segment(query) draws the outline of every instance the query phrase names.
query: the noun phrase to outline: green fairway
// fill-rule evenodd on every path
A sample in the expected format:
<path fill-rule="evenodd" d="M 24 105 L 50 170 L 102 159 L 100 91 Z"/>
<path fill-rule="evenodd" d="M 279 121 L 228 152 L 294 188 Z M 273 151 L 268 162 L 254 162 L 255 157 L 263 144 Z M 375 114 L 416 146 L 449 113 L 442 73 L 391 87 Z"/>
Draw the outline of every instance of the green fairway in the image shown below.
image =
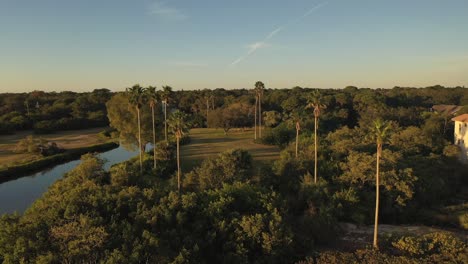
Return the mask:
<path fill-rule="evenodd" d="M 202 160 L 208 157 L 214 156 L 226 150 L 238 148 L 246 150 L 251 154 L 254 160 L 263 163 L 279 158 L 279 148 L 275 146 L 271 146 L 253 143 L 253 130 L 251 129 L 243 131 L 241 130 L 231 130 L 226 136 L 222 129 L 202 128 L 198 129 L 193 129 L 190 131 L 191 143 L 181 147 L 181 156 L 183 171 L 187 171 L 200 164 Z"/>

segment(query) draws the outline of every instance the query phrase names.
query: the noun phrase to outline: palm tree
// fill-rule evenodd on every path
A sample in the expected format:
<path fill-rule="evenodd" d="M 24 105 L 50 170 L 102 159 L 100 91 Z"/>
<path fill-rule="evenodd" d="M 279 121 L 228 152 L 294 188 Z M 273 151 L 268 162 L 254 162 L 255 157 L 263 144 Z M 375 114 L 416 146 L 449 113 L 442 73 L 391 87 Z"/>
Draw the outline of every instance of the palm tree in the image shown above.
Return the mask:
<path fill-rule="evenodd" d="M 184 134 L 188 131 L 188 125 L 186 121 L 188 115 L 178 110 L 172 114 L 171 115 L 169 121 L 169 125 L 172 132 L 175 136 L 177 145 L 177 165 L 178 173 L 177 171 L 178 190 L 180 193 L 181 185 L 181 177 L 180 156 L 180 140 Z"/>
<path fill-rule="evenodd" d="M 301 129 L 299 120 L 296 120 L 296 125 L 295 123 L 296 131 L 296 139 L 295 154 L 296 160 L 298 157 L 298 151 L 299 137 L 299 133 Z"/>
<path fill-rule="evenodd" d="M 210 100 L 212 97 L 210 94 L 210 90 L 206 89 L 203 92 L 204 96 L 203 94 L 203 99 L 205 100 L 206 104 L 206 124 L 208 128 L 208 120 L 209 112 Z"/>
<path fill-rule="evenodd" d="M 145 90 L 147 98 L 149 102 L 150 107 L 152 111 L 152 118 L 153 138 L 153 155 L 154 164 L 153 166 L 155 170 L 157 165 L 156 152 L 156 136 L 155 115 L 155 107 L 157 103 L 159 100 L 159 96 L 156 90 L 156 87 L 150 86 Z"/>
<path fill-rule="evenodd" d="M 161 97 L 164 108 L 164 120 L 165 130 L 165 138 L 166 142 L 168 140 L 167 135 L 168 131 L 167 124 L 167 106 L 169 103 L 171 99 L 172 91 L 172 87 L 168 86 L 162 86 L 163 89 L 161 93 Z"/>
<path fill-rule="evenodd" d="M 261 98 L 262 98 L 265 86 L 263 82 L 259 81 L 258 80 L 255 84 L 255 90 L 257 95 L 258 109 L 259 131 L 259 138 L 262 138 L 262 128 L 261 121 L 262 117 L 261 104 Z"/>
<path fill-rule="evenodd" d="M 255 89 L 251 92 L 253 93 L 255 97 L 254 116 L 254 138 L 256 141 L 257 137 L 257 116 L 258 110 L 257 112 L 258 102 L 258 94 L 257 89 Z"/>
<path fill-rule="evenodd" d="M 138 84 L 137 84 L 130 88 L 127 88 L 126 91 L 129 97 L 129 101 L 131 105 L 135 107 L 137 113 L 138 133 L 138 146 L 139 150 L 140 168 L 140 173 L 142 173 L 142 150 L 143 146 L 141 138 L 141 128 L 140 111 L 145 99 L 144 92 L 144 88 L 143 88 Z"/>
<path fill-rule="evenodd" d="M 388 133 L 387 133 L 390 128 L 390 123 L 380 120 L 382 119 L 377 119 L 374 123 L 371 131 L 371 135 L 373 136 L 376 141 L 377 152 L 376 155 L 376 200 L 375 217 L 374 232 L 373 243 L 373 247 L 377 249 L 378 247 L 378 238 L 377 240 L 378 232 L 378 225 L 379 203 L 379 196 L 380 174 L 380 159 L 382 155 L 382 149 L 383 145 L 388 139 Z"/>
<path fill-rule="evenodd" d="M 319 117 L 320 117 L 322 110 L 326 108 L 326 106 L 325 105 L 321 103 L 321 96 L 317 89 L 311 95 L 309 99 L 308 98 L 308 103 L 307 108 L 313 108 L 314 110 L 314 163 L 314 183 L 317 183 L 317 170 L 318 172 L 317 166 L 318 162 L 317 161 L 318 156 L 317 153 L 318 145 L 317 134 Z"/>

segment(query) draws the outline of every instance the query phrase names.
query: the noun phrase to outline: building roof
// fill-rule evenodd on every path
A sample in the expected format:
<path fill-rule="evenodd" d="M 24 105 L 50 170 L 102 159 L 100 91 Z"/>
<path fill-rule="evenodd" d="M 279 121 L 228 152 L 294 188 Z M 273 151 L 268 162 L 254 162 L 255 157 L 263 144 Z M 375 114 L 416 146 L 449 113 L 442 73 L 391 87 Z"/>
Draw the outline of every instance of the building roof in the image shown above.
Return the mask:
<path fill-rule="evenodd" d="M 461 122 L 468 123 L 468 114 L 464 114 L 457 116 L 451 119 L 453 121 L 457 121 Z"/>
<path fill-rule="evenodd" d="M 448 114 L 452 114 L 453 115 L 461 109 L 462 109 L 462 106 L 454 105 L 435 105 L 431 108 L 437 112 Z"/>

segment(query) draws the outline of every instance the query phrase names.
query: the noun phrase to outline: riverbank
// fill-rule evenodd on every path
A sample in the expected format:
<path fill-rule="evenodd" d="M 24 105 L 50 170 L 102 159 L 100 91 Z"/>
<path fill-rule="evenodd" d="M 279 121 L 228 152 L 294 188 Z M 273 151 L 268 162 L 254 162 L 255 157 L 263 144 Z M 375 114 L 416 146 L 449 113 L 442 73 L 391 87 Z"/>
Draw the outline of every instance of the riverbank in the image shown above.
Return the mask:
<path fill-rule="evenodd" d="M 108 142 L 109 138 L 104 136 L 103 132 L 110 128 L 107 127 L 102 127 L 96 128 L 78 130 L 58 131 L 52 134 L 36 135 L 31 131 L 21 131 L 11 135 L 0 135 L 0 170 L 7 166 L 18 165 L 34 161 L 43 158 L 40 155 L 31 153 L 17 153 L 15 150 L 18 142 L 28 136 L 32 136 L 37 139 L 43 139 L 48 142 L 53 142 L 63 149 L 74 149 L 87 147 Z"/>
<path fill-rule="evenodd" d="M 116 148 L 120 145 L 112 141 L 93 145 L 79 148 L 69 149 L 62 153 L 46 157 L 32 161 L 21 164 L 9 166 L 0 169 L 0 183 L 21 177 L 31 173 L 39 171 L 49 167 L 53 166 L 77 159 L 78 159 L 83 155 L 87 153 L 94 152 L 102 152 Z"/>

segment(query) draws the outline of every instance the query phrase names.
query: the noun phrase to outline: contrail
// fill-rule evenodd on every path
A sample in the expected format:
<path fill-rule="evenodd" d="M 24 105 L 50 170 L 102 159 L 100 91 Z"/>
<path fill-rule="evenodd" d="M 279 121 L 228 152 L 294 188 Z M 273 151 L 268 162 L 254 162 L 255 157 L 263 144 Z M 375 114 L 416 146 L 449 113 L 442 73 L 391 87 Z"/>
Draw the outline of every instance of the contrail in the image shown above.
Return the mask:
<path fill-rule="evenodd" d="M 234 66 L 236 65 L 254 53 L 259 49 L 268 46 L 267 41 L 269 40 L 289 26 L 293 25 L 299 22 L 310 15 L 315 11 L 327 4 L 328 4 L 329 1 L 325 1 L 313 7 L 306 12 L 306 13 L 299 17 L 286 23 L 283 25 L 278 27 L 269 33 L 262 41 L 249 45 L 249 49 L 247 53 L 244 55 L 238 58 L 229 65 Z"/>

